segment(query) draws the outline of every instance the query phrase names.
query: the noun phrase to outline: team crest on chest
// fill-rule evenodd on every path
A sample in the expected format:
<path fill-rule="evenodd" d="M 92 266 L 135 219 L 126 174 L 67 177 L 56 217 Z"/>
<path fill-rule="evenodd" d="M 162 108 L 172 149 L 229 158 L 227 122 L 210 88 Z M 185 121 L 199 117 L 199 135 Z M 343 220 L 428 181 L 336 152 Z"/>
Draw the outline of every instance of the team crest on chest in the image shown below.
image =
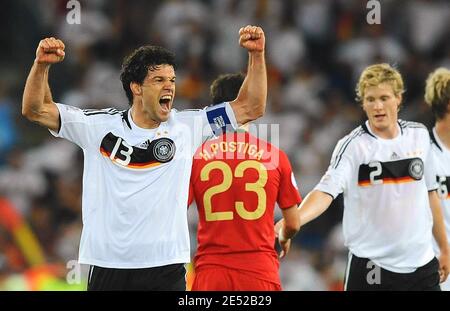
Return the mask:
<path fill-rule="evenodd" d="M 162 163 L 168 162 L 172 160 L 174 156 L 176 148 L 174 143 L 171 139 L 165 138 L 161 138 L 156 140 L 152 143 L 153 147 L 153 154 L 156 160 Z"/>
<path fill-rule="evenodd" d="M 409 165 L 409 172 L 410 176 L 416 180 L 420 180 L 422 177 L 424 173 L 424 165 L 423 161 L 419 158 L 416 158 L 412 160 Z"/>

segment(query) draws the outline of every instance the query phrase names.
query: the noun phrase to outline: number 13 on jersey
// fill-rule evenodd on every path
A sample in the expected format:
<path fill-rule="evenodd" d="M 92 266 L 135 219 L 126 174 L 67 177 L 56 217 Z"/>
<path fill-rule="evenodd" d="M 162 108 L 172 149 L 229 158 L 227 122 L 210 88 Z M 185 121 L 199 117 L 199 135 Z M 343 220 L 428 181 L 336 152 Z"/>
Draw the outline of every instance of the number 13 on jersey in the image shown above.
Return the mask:
<path fill-rule="evenodd" d="M 238 164 L 233 172 L 231 168 L 227 163 L 220 161 L 214 161 L 209 163 L 202 168 L 200 176 L 201 181 L 210 181 L 210 172 L 214 170 L 220 170 L 223 176 L 223 182 L 210 188 L 203 194 L 203 205 L 204 205 L 206 221 L 215 221 L 232 220 L 234 217 L 234 211 L 213 212 L 212 199 L 214 195 L 222 193 L 228 190 L 232 186 L 234 178 L 243 178 L 247 169 L 255 169 L 258 174 L 258 180 L 253 183 L 245 183 L 245 191 L 256 193 L 258 199 L 257 202 L 257 208 L 252 211 L 246 209 L 243 201 L 236 201 L 234 205 L 237 213 L 240 217 L 246 220 L 255 220 L 260 218 L 264 213 L 266 209 L 266 193 L 264 187 L 267 183 L 268 175 L 266 168 L 262 163 L 252 160 L 247 160 Z"/>

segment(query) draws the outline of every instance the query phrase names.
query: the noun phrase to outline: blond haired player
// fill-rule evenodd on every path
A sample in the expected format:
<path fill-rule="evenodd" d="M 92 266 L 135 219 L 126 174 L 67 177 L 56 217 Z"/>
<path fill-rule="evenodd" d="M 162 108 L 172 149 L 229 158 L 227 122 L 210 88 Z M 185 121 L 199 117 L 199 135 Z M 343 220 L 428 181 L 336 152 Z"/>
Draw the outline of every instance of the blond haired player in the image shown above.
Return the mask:
<path fill-rule="evenodd" d="M 448 246 L 437 192 L 437 184 L 430 152 L 431 146 L 428 130 L 422 124 L 398 120 L 398 113 L 404 90 L 403 81 L 399 72 L 387 64 L 376 64 L 366 68 L 361 74 L 356 91 L 368 120 L 338 142 L 333 154 L 329 168 L 315 188 L 304 200 L 298 209 L 302 225 L 321 215 L 339 193 L 343 193 L 344 201 L 343 229 L 346 246 L 350 249 L 345 281 L 345 290 L 440 290 L 439 283 L 447 278 L 449 268 L 448 257 Z M 441 252 L 440 262 L 435 258 L 432 246 L 432 232 L 438 242 Z"/>
<path fill-rule="evenodd" d="M 436 179 L 439 184 L 438 195 L 441 200 L 443 210 L 445 226 L 446 226 L 447 240 L 450 235 L 450 70 L 443 68 L 439 68 L 430 74 L 426 82 L 425 97 L 425 101 L 431 108 L 436 121 L 435 125 L 431 132 L 432 144 L 432 151 L 435 161 Z M 450 290 L 450 279 L 440 285 L 443 290 Z M 436 255 L 440 255 L 438 244 L 434 243 Z"/>

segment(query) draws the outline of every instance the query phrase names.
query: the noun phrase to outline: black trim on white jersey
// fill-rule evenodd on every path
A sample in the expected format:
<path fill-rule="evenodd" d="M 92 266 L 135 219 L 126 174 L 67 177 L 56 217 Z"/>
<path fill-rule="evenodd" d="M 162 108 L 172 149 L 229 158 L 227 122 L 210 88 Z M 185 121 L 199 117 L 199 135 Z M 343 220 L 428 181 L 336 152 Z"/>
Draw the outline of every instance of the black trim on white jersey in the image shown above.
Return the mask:
<path fill-rule="evenodd" d="M 58 128 L 56 133 L 60 133 L 61 129 L 62 123 L 61 113 L 58 113 Z"/>
<path fill-rule="evenodd" d="M 366 132 L 365 133 L 371 136 L 376 139 L 377 139 L 377 137 L 371 133 L 367 127 L 366 123 L 365 122 L 361 125 L 362 129 Z"/>
<path fill-rule="evenodd" d="M 410 121 L 399 120 L 398 122 L 401 128 L 405 128 L 403 129 L 410 128 L 422 128 L 426 130 L 428 130 L 424 124 L 418 122 Z"/>
<path fill-rule="evenodd" d="M 439 144 L 434 134 L 433 130 L 430 130 L 429 133 L 432 143 L 434 143 L 438 148 L 442 153 L 443 151 L 443 149 Z"/>
<path fill-rule="evenodd" d="M 397 121 L 398 124 L 400 128 L 401 134 L 402 136 L 403 134 L 403 128 L 400 123 L 400 121 Z"/>
<path fill-rule="evenodd" d="M 362 128 L 360 126 L 353 131 L 342 144 L 338 152 L 335 157 L 331 163 L 333 163 L 332 166 L 335 170 L 337 168 L 339 164 L 346 149 L 352 140 L 357 137 L 363 134 L 364 132 Z"/>
<path fill-rule="evenodd" d="M 132 128 L 130 122 L 128 118 L 128 113 L 130 109 L 128 109 L 122 112 L 122 118 L 125 122 L 127 126 L 128 126 L 131 131 Z"/>
<path fill-rule="evenodd" d="M 114 108 L 107 108 L 105 109 L 84 109 L 82 110 L 85 115 L 88 116 L 96 115 L 101 114 L 106 114 L 113 115 L 118 114 L 123 112 L 118 110 Z"/>

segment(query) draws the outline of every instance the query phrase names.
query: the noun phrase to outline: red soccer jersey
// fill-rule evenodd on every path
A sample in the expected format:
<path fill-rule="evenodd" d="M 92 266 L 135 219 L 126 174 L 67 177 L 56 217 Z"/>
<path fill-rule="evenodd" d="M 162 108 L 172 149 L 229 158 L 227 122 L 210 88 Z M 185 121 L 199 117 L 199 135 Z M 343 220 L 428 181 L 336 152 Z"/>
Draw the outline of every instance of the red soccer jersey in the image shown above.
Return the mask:
<path fill-rule="evenodd" d="M 247 272 L 258 278 L 279 284 L 279 264 L 277 254 L 274 248 L 275 239 L 274 228 L 274 209 L 276 201 L 281 208 L 287 208 L 300 203 L 301 199 L 295 181 L 289 161 L 285 153 L 274 146 L 245 132 L 226 133 L 215 139 L 205 142 L 195 153 L 192 171 L 189 204 L 195 199 L 199 215 L 197 254 L 194 258 L 196 270 L 208 265 L 219 265 Z"/>

